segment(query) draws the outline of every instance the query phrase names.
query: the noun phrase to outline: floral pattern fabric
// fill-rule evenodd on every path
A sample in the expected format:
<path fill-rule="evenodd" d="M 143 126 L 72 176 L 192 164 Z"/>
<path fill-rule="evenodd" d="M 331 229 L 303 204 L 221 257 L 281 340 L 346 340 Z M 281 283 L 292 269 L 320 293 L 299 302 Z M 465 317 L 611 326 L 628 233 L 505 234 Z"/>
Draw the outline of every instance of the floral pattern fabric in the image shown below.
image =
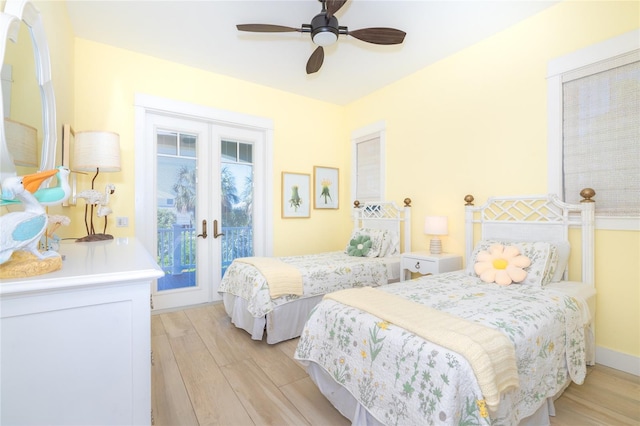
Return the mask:
<path fill-rule="evenodd" d="M 303 296 L 289 295 L 271 299 L 267 282 L 263 275 L 253 266 L 245 263 L 237 262 L 232 262 L 221 281 L 219 292 L 232 294 L 248 301 L 248 311 L 256 318 L 261 317 L 272 311 L 275 307 L 301 298 L 315 296 L 337 290 L 361 286 L 379 286 L 388 282 L 388 258 L 352 257 L 340 251 L 316 254 L 285 257 L 279 259 L 298 268 L 301 272 L 303 281 Z"/>
<path fill-rule="evenodd" d="M 541 242 L 521 242 L 502 240 L 482 240 L 476 246 L 471 256 L 471 260 L 467 266 L 468 275 L 477 276 L 474 270 L 474 266 L 477 260 L 478 254 L 482 251 L 487 251 L 492 245 L 499 244 L 506 246 L 512 245 L 518 248 L 521 254 L 529 258 L 532 263 L 526 268 L 527 276 L 520 284 L 527 285 L 544 286 L 552 280 L 558 265 L 558 247 L 555 243 Z"/>
<path fill-rule="evenodd" d="M 582 384 L 586 373 L 584 330 L 589 318 L 587 303 L 550 288 L 516 285 L 505 287 L 492 283 L 485 283 L 462 272 L 452 272 L 383 286 L 379 289 L 499 330 L 507 335 L 515 347 L 520 387 L 503 395 L 497 412 L 489 413 L 469 363 L 458 354 L 432 343 L 363 311 L 325 299 L 313 310 L 300 338 L 295 357 L 303 363 L 313 362 L 318 364 L 337 382 L 346 388 L 377 420 L 388 425 L 461 424 L 511 425 L 532 414 L 550 397 L 560 391 L 568 379 Z"/>

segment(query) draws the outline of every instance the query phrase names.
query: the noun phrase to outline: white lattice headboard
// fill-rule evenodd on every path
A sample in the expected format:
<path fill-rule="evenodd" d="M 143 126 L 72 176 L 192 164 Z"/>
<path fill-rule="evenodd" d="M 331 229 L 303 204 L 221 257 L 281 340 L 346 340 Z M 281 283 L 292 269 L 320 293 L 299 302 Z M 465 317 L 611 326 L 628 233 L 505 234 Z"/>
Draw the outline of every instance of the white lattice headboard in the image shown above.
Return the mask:
<path fill-rule="evenodd" d="M 473 205 L 474 198 L 470 195 L 465 196 L 466 224 L 465 252 L 466 259 L 470 259 L 476 241 L 480 239 L 498 239 L 524 241 L 546 241 L 551 242 L 568 241 L 569 227 L 580 227 L 581 233 L 582 257 L 581 261 L 582 275 L 582 282 L 594 284 L 594 243 L 595 203 L 591 198 L 595 195 L 595 191 L 588 188 L 579 193 L 584 199 L 578 204 L 569 204 L 562 202 L 556 195 L 531 196 L 490 197 L 485 204 L 477 207 Z M 480 224 L 480 238 L 474 236 L 475 224 Z M 564 279 L 569 279 L 566 270 Z"/>
<path fill-rule="evenodd" d="M 361 204 L 357 201 L 354 202 L 353 212 L 354 224 L 354 229 L 363 228 L 385 229 L 397 233 L 398 236 L 402 235 L 401 230 L 403 231 L 403 242 L 398 248 L 402 253 L 411 251 L 411 198 L 404 198 L 404 207 L 400 208 L 395 202 L 391 201 L 367 202 Z"/>

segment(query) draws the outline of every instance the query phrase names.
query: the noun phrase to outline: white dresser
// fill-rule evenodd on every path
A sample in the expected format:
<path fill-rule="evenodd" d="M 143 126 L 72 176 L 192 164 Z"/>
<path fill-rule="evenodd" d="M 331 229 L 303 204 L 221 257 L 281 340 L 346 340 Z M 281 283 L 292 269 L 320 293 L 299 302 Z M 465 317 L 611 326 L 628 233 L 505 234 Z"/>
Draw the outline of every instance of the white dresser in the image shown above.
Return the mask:
<path fill-rule="evenodd" d="M 64 242 L 59 250 L 65 257 L 62 269 L 53 273 L 22 279 L 0 280 L 0 425 L 34 424 L 47 425 L 147 425 L 151 423 L 150 342 L 150 283 L 164 274 L 151 256 L 135 238 L 86 243 Z"/>

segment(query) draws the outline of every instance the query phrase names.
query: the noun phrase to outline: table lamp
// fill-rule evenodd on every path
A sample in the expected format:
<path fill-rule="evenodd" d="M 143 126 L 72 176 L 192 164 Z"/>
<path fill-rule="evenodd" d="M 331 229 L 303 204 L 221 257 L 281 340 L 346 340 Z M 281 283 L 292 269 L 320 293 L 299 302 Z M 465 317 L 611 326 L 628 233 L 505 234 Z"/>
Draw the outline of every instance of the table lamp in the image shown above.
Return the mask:
<path fill-rule="evenodd" d="M 425 216 L 424 234 L 431 235 L 434 237 L 430 240 L 430 254 L 442 254 L 442 245 L 439 236 L 448 234 L 448 220 L 446 216 Z"/>
<path fill-rule="evenodd" d="M 5 118 L 5 134 L 7 147 L 13 159 L 14 164 L 20 166 L 37 167 L 37 130 L 30 126 Z"/>
<path fill-rule="evenodd" d="M 103 233 L 96 233 L 93 224 L 94 207 L 98 206 L 98 211 L 111 211 L 106 209 L 110 195 L 116 187 L 108 184 L 104 192 L 95 190 L 94 185 L 99 172 L 115 172 L 120 171 L 120 154 L 119 135 L 112 132 L 92 131 L 75 132 L 74 149 L 74 171 L 96 172 L 91 182 L 91 190 L 82 191 L 77 194 L 77 198 L 84 198 L 86 202 L 85 209 L 85 224 L 88 235 L 75 241 L 97 241 L 109 239 L 113 239 L 113 236 L 106 234 L 107 215 L 104 215 L 105 220 Z M 91 214 L 90 223 L 87 219 L 89 205 L 91 205 Z"/>

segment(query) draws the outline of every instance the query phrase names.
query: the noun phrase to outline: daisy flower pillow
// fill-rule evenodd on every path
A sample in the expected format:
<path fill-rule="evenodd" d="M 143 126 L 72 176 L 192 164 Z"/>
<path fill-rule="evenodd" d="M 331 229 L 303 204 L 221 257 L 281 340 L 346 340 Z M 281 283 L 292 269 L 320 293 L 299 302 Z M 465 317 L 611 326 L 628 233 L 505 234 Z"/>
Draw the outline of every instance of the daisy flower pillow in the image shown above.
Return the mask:
<path fill-rule="evenodd" d="M 525 280 L 528 271 L 523 270 L 531 265 L 531 260 L 527 257 L 521 254 L 519 248 L 515 246 L 507 246 L 500 244 L 493 244 L 486 250 L 481 250 L 476 257 L 476 262 L 474 266 L 474 272 L 479 276 L 482 281 L 490 283 L 495 283 L 502 286 L 506 286 L 512 283 L 519 283 Z"/>
<path fill-rule="evenodd" d="M 525 279 L 519 283 L 525 285 L 543 286 L 551 282 L 558 266 L 558 250 L 555 244 L 539 241 L 535 242 L 500 240 L 483 240 L 478 243 L 473 252 L 467 265 L 467 274 L 473 276 L 479 276 L 475 270 L 475 265 L 478 260 L 479 253 L 483 251 L 490 253 L 490 248 L 494 245 L 500 245 L 504 247 L 514 247 L 518 249 L 520 254 L 528 258 L 531 262 L 529 266 L 524 268 L 527 275 Z"/>

